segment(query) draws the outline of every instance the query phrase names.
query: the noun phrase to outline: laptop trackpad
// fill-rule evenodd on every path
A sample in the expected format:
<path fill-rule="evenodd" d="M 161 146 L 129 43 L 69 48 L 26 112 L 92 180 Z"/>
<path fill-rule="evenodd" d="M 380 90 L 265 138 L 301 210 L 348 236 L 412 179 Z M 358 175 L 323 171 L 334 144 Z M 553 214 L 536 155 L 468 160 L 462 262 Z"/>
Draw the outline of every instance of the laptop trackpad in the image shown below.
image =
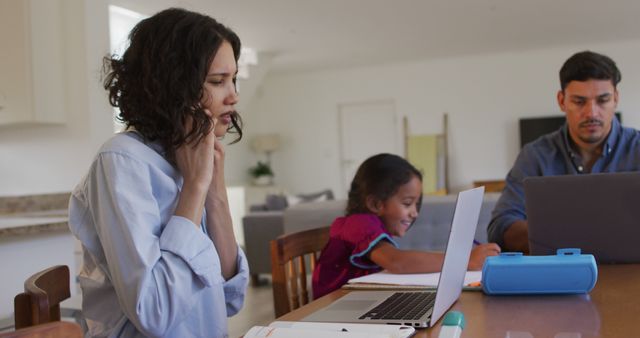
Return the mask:
<path fill-rule="evenodd" d="M 330 306 L 329 305 L 329 309 L 334 310 L 363 310 L 368 308 L 376 302 L 376 300 L 344 300 L 346 301 L 337 302 Z"/>
<path fill-rule="evenodd" d="M 357 318 L 365 313 L 368 308 L 375 304 L 378 300 L 360 300 L 345 299 L 333 303 L 320 311 L 317 311 L 308 316 L 303 318 L 302 321 L 321 322 L 358 322 Z"/>

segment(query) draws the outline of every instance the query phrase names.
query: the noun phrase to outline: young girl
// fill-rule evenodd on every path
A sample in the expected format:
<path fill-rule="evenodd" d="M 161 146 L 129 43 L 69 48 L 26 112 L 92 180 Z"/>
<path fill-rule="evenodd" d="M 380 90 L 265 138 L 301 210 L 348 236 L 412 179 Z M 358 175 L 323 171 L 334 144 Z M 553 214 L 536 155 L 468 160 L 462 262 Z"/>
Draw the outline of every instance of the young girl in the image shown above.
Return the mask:
<path fill-rule="evenodd" d="M 392 236 L 403 237 L 417 217 L 422 199 L 422 174 L 402 157 L 390 154 L 380 154 L 371 157 L 364 161 L 357 171 L 350 188 L 345 216 L 337 218 L 331 226 L 329 241 L 323 250 L 313 273 L 313 295 L 317 298 L 339 288 L 353 278 L 377 272 L 385 269 L 392 273 L 420 273 L 439 272 L 445 255 L 439 252 L 428 252 L 399 249 Z M 499 245 L 491 243 L 477 246 L 472 250 L 468 268 L 472 270 L 480 270 L 487 256 L 497 255 L 500 251 Z"/>

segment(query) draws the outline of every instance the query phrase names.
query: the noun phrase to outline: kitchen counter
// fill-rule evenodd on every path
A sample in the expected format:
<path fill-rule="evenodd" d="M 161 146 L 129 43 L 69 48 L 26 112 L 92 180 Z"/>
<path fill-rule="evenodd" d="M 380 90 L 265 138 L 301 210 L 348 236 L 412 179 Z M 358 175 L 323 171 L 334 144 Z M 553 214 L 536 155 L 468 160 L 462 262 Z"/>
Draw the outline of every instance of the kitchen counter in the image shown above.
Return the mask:
<path fill-rule="evenodd" d="M 66 209 L 59 209 L 55 210 L 48 210 L 27 212 L 6 214 L 0 214 L 0 239 L 6 237 L 21 236 L 64 231 L 68 232 L 68 217 Z"/>
<path fill-rule="evenodd" d="M 69 265 L 71 279 L 70 284 L 72 296 L 79 291 L 75 277 L 82 261 L 81 246 L 68 229 L 68 208 L 70 193 L 65 192 L 50 194 L 11 196 L 0 196 L 0 257 L 3 257 L 0 267 L 6 272 L 0 285 L 0 318 L 10 317 L 13 313 L 13 302 L 15 295 L 24 289 L 23 285 L 26 278 L 47 267 L 58 265 Z"/>

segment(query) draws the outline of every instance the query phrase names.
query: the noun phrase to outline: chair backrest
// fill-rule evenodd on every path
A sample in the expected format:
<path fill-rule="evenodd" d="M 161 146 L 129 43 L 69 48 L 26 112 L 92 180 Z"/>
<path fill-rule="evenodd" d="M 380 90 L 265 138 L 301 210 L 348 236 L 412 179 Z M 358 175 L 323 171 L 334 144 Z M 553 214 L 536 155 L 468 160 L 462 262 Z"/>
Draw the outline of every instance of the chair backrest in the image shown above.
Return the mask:
<path fill-rule="evenodd" d="M 307 285 L 307 274 L 306 259 L 310 264 L 310 272 L 314 269 L 319 253 L 329 240 L 329 227 L 324 227 L 282 235 L 271 241 L 271 255 L 272 277 L 275 316 L 279 317 L 307 303 L 312 298 Z"/>
<path fill-rule="evenodd" d="M 0 338 L 58 338 L 56 337 L 65 338 L 83 338 L 83 332 L 79 324 L 71 322 L 61 321 L 56 322 L 46 323 L 28 327 L 8 332 L 0 333 Z"/>
<path fill-rule="evenodd" d="M 16 329 L 42 324 L 54 321 L 60 321 L 60 302 L 70 297 L 70 275 L 68 266 L 64 265 L 59 265 L 38 272 L 27 279 L 24 284 L 24 292 L 17 295 L 14 299 L 15 325 Z"/>

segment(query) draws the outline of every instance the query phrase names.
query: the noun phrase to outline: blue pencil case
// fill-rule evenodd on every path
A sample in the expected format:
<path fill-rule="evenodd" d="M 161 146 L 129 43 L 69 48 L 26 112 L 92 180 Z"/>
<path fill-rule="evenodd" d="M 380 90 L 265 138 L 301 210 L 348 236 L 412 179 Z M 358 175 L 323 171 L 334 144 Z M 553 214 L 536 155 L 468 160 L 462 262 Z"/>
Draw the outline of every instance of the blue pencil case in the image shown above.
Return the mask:
<path fill-rule="evenodd" d="M 574 294 L 587 293 L 593 289 L 597 280 L 597 267 L 593 254 L 581 254 L 580 249 L 567 248 L 557 250 L 557 255 L 539 256 L 525 256 L 518 252 L 512 252 L 502 253 L 498 256 L 488 257 L 483 265 L 482 276 L 482 286 L 485 293 L 491 295 L 526 294 Z"/>

